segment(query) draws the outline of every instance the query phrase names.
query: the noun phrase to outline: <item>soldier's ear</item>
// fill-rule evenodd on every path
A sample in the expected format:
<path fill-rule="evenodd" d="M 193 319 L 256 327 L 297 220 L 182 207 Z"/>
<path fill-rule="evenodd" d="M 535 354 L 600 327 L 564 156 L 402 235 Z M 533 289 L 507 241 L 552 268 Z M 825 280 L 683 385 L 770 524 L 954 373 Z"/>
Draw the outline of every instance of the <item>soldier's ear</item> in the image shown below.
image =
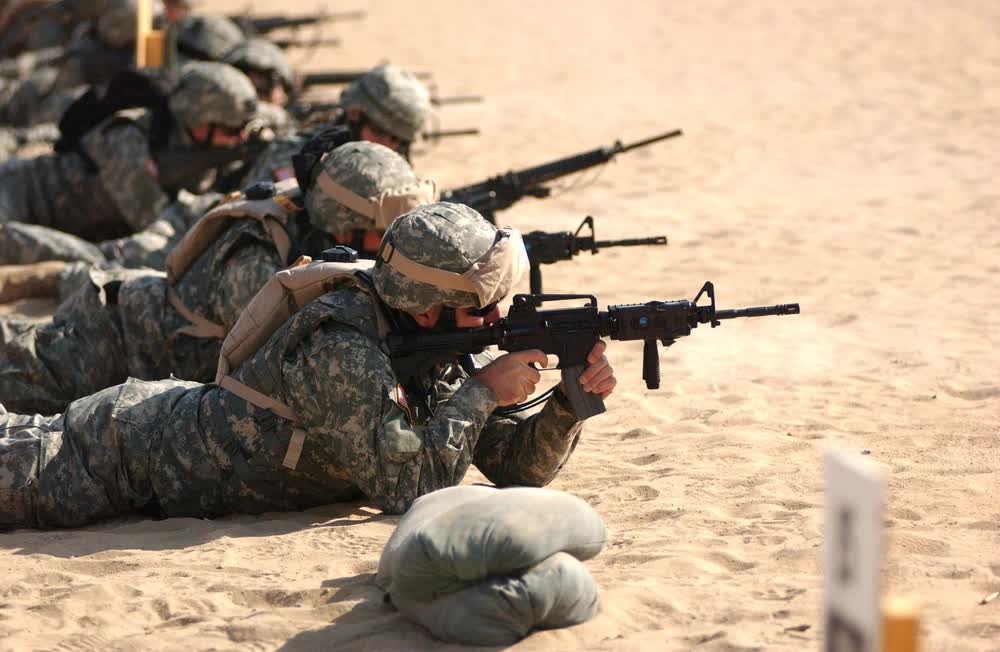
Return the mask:
<path fill-rule="evenodd" d="M 419 327 L 431 329 L 436 325 L 441 313 L 441 306 L 439 305 L 433 307 L 427 311 L 417 314 L 413 313 L 409 313 Z"/>

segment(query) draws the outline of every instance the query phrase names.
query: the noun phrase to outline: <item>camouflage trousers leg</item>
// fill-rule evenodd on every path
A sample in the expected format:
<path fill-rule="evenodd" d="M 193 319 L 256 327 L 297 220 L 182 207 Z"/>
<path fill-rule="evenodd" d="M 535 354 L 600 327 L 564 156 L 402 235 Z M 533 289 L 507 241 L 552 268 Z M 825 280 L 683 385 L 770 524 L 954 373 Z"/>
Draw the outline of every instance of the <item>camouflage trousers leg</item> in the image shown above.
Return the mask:
<path fill-rule="evenodd" d="M 157 512 L 148 470 L 150 441 L 143 441 L 131 424 L 116 417 L 116 407 L 125 385 L 119 385 L 72 403 L 64 414 L 52 418 L 9 413 L 0 404 L 0 529 L 19 527 L 45 528 L 74 527 L 120 514 Z"/>
<path fill-rule="evenodd" d="M 76 236 L 41 225 L 16 222 L 0 223 L 0 265 L 17 264 L 25 264 L 53 260 L 102 264 L 106 262 L 105 256 L 96 245 Z"/>
<path fill-rule="evenodd" d="M 128 375 L 128 366 L 117 296 L 119 282 L 114 281 L 101 285 L 93 282 L 77 292 L 59 307 L 50 323 L 11 318 L 0 320 L 0 403 L 20 412 L 59 413 L 72 401 L 125 381 Z"/>

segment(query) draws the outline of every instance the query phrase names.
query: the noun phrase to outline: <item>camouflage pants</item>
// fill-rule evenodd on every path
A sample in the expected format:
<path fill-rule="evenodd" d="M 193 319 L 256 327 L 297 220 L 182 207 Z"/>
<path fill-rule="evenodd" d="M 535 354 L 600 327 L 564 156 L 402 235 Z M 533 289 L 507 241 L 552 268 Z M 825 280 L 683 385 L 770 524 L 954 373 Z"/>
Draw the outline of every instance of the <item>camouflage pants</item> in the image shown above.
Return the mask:
<path fill-rule="evenodd" d="M 173 375 L 200 381 L 212 381 L 221 345 L 220 340 L 181 336 L 172 341 L 171 334 L 187 323 L 167 301 L 165 280 L 162 274 L 140 270 L 119 269 L 108 271 L 88 270 L 85 285 L 60 306 L 50 323 L 13 318 L 0 320 L 0 402 L 18 412 L 59 413 L 72 401 L 125 381 L 129 376 L 155 381 Z"/>
<path fill-rule="evenodd" d="M 132 235 L 95 244 L 77 236 L 40 225 L 17 222 L 0 223 L 0 264 L 27 264 L 49 260 L 57 260 L 86 263 L 103 267 L 108 265 L 132 268 L 146 267 L 160 270 L 164 268 L 166 256 L 200 215 L 222 196 L 214 192 L 196 196 L 181 192 L 181 200 L 170 204 L 150 226 Z"/>
<path fill-rule="evenodd" d="M 127 513 L 159 514 L 152 478 L 153 459 L 160 442 L 160 430 L 152 424 L 164 421 L 165 400 L 191 386 L 174 380 L 156 383 L 128 383 L 110 388 L 72 403 L 64 414 L 52 417 L 32 416 L 8 413 L 0 404 L 0 528 L 23 527 L 76 527 L 93 521 Z"/>

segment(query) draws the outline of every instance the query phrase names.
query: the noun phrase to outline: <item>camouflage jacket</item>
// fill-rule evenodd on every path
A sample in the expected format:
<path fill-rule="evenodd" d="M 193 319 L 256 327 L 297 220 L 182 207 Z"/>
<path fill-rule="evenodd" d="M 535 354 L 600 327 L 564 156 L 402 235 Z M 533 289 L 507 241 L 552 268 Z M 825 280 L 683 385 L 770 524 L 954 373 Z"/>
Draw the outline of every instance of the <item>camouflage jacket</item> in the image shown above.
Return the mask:
<path fill-rule="evenodd" d="M 494 393 L 451 363 L 426 372 L 433 414 L 423 426 L 411 424 L 397 392 L 393 370 L 376 336 L 371 298 L 357 289 L 347 289 L 326 294 L 289 319 L 235 374 L 241 381 L 286 402 L 299 416 L 296 425 L 219 387 L 171 380 L 149 382 L 133 379 L 71 403 L 62 415 L 47 417 L 10 414 L 0 404 L 0 425 L 8 434 L 0 440 L 0 526 L 71 527 L 120 514 L 135 513 L 198 517 L 299 509 L 367 496 L 389 513 L 402 513 L 423 493 L 460 483 L 472 462 L 496 485 L 544 485 L 553 479 L 572 452 L 582 430 L 558 391 L 538 413 L 526 418 L 497 416 Z M 305 431 L 304 445 L 293 469 L 284 463 L 294 425 Z"/>
<path fill-rule="evenodd" d="M 238 380 L 289 405 L 299 417 L 296 425 L 217 386 L 195 388 L 172 405 L 168 418 L 156 408 L 139 420 L 163 429 L 153 456 L 153 487 L 160 506 L 167 515 L 210 516 L 234 512 L 300 509 L 365 494 L 388 513 L 403 513 L 420 494 L 460 483 L 472 462 L 495 484 L 543 485 L 551 481 L 571 454 L 583 430 L 558 390 L 539 413 L 526 418 L 495 416 L 496 395 L 453 363 L 426 372 L 432 416 L 424 425 L 411 424 L 391 364 L 378 339 L 371 297 L 354 287 L 331 292 L 304 307 L 233 374 Z M 293 470 L 283 465 L 293 425 L 305 430 L 305 444 Z"/>
<path fill-rule="evenodd" d="M 0 169 L 0 221 L 19 221 L 43 225 L 92 239 L 106 239 L 106 235 L 137 231 L 152 223 L 170 201 L 159 185 L 146 134 L 149 115 L 144 111 L 128 111 L 111 117 L 85 134 L 80 143 L 79 151 L 45 155 L 29 160 L 11 160 Z M 187 138 L 178 130 L 171 134 L 171 142 L 183 142 Z"/>
<path fill-rule="evenodd" d="M 291 218 L 285 227 L 294 246 L 287 260 L 283 260 L 260 224 L 254 220 L 234 220 L 178 280 L 173 287 L 185 306 L 197 314 L 229 330 L 257 291 L 278 271 L 303 254 L 315 256 L 336 243 L 332 237 L 312 227 L 305 212 Z M 171 305 L 167 297 L 168 284 L 164 275 L 152 273 L 130 278 L 122 284 L 118 295 L 122 324 L 128 355 L 128 375 L 152 379 L 172 375 L 191 380 L 205 381 L 213 379 L 221 341 L 213 338 L 201 338 L 177 334 L 177 330 L 188 325 L 188 320 Z"/>

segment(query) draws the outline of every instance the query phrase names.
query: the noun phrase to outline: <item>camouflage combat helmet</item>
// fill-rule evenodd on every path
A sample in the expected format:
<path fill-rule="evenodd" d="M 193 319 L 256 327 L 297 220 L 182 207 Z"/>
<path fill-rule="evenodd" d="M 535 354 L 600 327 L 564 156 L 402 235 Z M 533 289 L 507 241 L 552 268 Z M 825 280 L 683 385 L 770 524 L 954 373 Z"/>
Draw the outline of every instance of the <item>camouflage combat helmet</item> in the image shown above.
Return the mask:
<path fill-rule="evenodd" d="M 250 121 L 257 109 L 256 93 L 253 84 L 243 73 L 226 64 L 213 62 L 190 62 L 181 68 L 179 81 L 170 94 L 168 101 L 170 110 L 177 122 L 187 128 L 208 123 L 231 127 L 242 127 Z"/>
<path fill-rule="evenodd" d="M 430 111 L 431 106 L 428 92 L 421 82 L 410 72 L 393 65 L 384 64 L 374 68 L 349 84 L 341 93 L 340 104 L 346 110 L 357 107 L 379 128 L 406 142 L 413 142 L 417 137 Z"/>
<path fill-rule="evenodd" d="M 198 60 L 221 61 L 235 48 L 244 42 L 244 36 L 241 30 L 232 20 L 220 15 L 186 15 L 177 22 L 176 37 L 177 50 L 182 61 Z"/>
<path fill-rule="evenodd" d="M 454 307 L 484 307 L 506 296 L 527 269 L 527 256 L 519 233 L 514 229 L 499 229 L 487 221 L 475 210 L 463 204 L 439 202 L 418 207 L 399 217 L 390 225 L 383 237 L 372 276 L 378 294 L 388 306 L 414 314 L 424 313 L 437 304 Z M 459 289 L 462 283 L 455 282 L 442 284 L 414 278 L 447 271 L 452 277 L 469 278 L 477 276 L 483 263 L 498 249 L 509 249 L 501 259 L 502 267 L 485 263 L 491 271 L 483 271 L 488 287 L 485 292 L 473 288 Z"/>
<path fill-rule="evenodd" d="M 224 61 L 245 72 L 251 71 L 268 74 L 274 74 L 280 82 L 287 90 L 292 87 L 294 75 L 292 67 L 283 50 L 265 38 L 251 38 L 238 45 L 226 55 Z"/>
<path fill-rule="evenodd" d="M 106 44 L 114 48 L 122 48 L 134 43 L 137 29 L 137 15 L 136 0 L 107 0 L 96 24 L 96 30 L 99 37 Z"/>
<path fill-rule="evenodd" d="M 325 172 L 331 179 L 361 197 L 374 197 L 386 192 L 393 192 L 416 184 L 418 180 L 409 163 L 401 156 L 387 147 L 376 143 L 362 141 L 346 143 L 332 150 L 316 167 L 311 184 L 305 195 L 305 205 L 313 225 L 331 234 L 339 234 L 355 229 L 370 229 L 375 227 L 372 218 L 354 211 L 325 194 L 316 182 L 316 177 Z"/>

